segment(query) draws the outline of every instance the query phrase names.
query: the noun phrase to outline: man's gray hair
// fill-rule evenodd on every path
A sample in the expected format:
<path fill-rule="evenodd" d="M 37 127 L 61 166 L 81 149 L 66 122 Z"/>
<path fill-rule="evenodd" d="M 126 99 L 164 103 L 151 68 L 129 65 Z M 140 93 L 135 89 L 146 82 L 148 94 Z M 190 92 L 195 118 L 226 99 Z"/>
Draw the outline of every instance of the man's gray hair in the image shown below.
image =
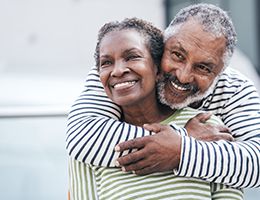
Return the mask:
<path fill-rule="evenodd" d="M 204 30 L 211 33 L 217 37 L 225 36 L 226 40 L 226 48 L 222 58 L 224 63 L 224 68 L 227 66 L 234 51 L 236 45 L 237 39 L 237 35 L 231 19 L 225 11 L 218 7 L 214 5 L 201 3 L 202 4 L 197 4 L 186 7 L 180 10 L 170 24 L 166 29 L 164 33 L 164 41 L 166 41 L 175 34 L 178 30 L 179 26 L 186 22 L 191 18 L 195 19 L 203 26 Z"/>

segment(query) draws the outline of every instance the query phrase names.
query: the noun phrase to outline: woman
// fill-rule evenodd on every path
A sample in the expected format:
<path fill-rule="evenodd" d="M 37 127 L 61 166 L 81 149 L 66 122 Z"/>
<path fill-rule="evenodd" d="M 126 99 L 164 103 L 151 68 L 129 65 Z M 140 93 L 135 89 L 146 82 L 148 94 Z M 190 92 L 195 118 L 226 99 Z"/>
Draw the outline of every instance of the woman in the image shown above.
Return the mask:
<path fill-rule="evenodd" d="M 153 26 L 149 23 L 139 19 L 134 18 L 132 19 L 126 19 L 121 22 L 112 22 L 105 25 L 100 29 L 95 55 L 97 68 L 99 72 L 100 79 L 109 98 L 120 106 L 123 112 L 123 121 L 136 125 L 142 126 L 143 124 L 159 122 L 163 124 L 167 124 L 174 120 L 175 123 L 183 126 L 189 118 L 197 114 L 197 112 L 191 109 L 173 110 L 166 106 L 159 103 L 156 97 L 156 81 L 160 73 L 159 67 L 163 49 L 163 39 L 161 31 Z M 72 199 L 115 199 L 190 199 L 230 199 L 242 199 L 242 195 L 241 191 L 196 179 L 174 176 L 172 171 L 161 173 L 156 173 L 144 176 L 138 176 L 133 173 L 127 173 L 123 172 L 118 168 L 110 168 L 88 165 L 70 159 L 70 188 Z M 211 122 L 217 123 L 216 119 Z M 181 136 L 177 137 L 181 141 Z"/>

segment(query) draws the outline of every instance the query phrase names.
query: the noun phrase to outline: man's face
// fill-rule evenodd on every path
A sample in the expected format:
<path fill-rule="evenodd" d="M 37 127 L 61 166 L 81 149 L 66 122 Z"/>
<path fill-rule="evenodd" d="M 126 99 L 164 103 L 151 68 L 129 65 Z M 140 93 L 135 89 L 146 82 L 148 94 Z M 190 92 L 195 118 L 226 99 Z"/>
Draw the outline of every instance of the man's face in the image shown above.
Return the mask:
<path fill-rule="evenodd" d="M 159 88 L 160 100 L 164 103 L 174 108 L 178 108 L 186 106 L 194 102 L 202 99 L 208 92 L 210 87 L 218 75 L 222 71 L 224 64 L 222 60 L 225 49 L 225 45 L 226 39 L 223 37 L 217 37 L 211 33 L 204 31 L 201 25 L 196 21 L 191 19 L 179 27 L 175 34 L 166 41 L 161 65 L 163 72 L 158 88 Z"/>

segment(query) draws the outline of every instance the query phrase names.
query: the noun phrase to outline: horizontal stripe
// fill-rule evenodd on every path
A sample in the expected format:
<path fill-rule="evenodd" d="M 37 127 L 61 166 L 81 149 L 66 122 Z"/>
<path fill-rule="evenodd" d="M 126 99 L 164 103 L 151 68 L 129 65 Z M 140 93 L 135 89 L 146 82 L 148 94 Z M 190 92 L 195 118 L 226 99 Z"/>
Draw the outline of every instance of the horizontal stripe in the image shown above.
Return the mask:
<path fill-rule="evenodd" d="M 260 187 L 260 164 L 259 160 L 260 156 L 260 105 L 259 97 L 251 81 L 245 78 L 235 71 L 227 68 L 225 72 L 220 77 L 214 90 L 204 101 L 200 110 L 209 111 L 220 117 L 223 122 L 229 127 L 235 140 L 243 143 L 222 141 L 211 143 L 193 140 L 183 134 L 182 153 L 179 169 L 174 171 L 179 175 L 186 175 L 207 180 L 221 182 L 236 187 Z M 97 165 L 108 166 L 114 167 L 113 161 L 120 155 L 115 153 L 113 147 L 119 142 L 151 134 L 141 128 L 117 121 L 115 124 L 113 119 L 107 120 L 103 120 L 106 118 L 120 119 L 120 108 L 108 99 L 101 85 L 97 71 L 94 69 L 89 72 L 83 94 L 75 101 L 68 118 L 68 127 L 67 132 L 66 147 L 70 155 L 80 161 Z M 89 139 L 94 134 L 100 134 L 93 147 L 93 140 Z M 107 147 L 108 143 L 102 143 L 102 137 L 109 137 L 103 141 L 111 141 L 112 148 Z M 123 133 L 119 127 L 117 132 L 113 132 L 115 127 L 125 126 Z M 107 125 L 102 129 L 100 125 L 103 122 Z M 180 118 L 180 122 L 184 123 L 185 119 Z M 110 134 L 102 133 L 101 130 L 105 131 Z M 93 120 L 90 124 L 89 116 Z M 208 168 L 214 167 L 214 171 Z M 238 170 L 240 174 L 234 172 Z M 257 141 L 253 144 L 251 141 Z M 94 99 L 92 95 L 96 95 Z M 249 177 L 253 177 L 249 181 Z M 185 131 L 179 128 L 184 133 Z"/>

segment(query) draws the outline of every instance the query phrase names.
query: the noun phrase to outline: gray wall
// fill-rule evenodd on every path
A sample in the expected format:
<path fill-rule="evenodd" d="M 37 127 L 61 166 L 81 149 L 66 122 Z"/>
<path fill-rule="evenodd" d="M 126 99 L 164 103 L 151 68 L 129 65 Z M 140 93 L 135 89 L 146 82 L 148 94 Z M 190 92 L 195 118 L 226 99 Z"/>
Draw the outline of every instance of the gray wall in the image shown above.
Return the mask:
<path fill-rule="evenodd" d="M 0 36 L 0 73 L 8 72 L 29 73 L 35 73 L 76 76 L 82 76 L 94 63 L 93 55 L 96 41 L 96 36 L 99 28 L 106 22 L 113 20 L 120 20 L 126 17 L 139 17 L 151 21 L 161 28 L 164 22 L 163 5 L 162 0 L 133 0 L 129 1 L 113 0 L 64 0 L 0 0 L 0 23 L 1 27 Z"/>

